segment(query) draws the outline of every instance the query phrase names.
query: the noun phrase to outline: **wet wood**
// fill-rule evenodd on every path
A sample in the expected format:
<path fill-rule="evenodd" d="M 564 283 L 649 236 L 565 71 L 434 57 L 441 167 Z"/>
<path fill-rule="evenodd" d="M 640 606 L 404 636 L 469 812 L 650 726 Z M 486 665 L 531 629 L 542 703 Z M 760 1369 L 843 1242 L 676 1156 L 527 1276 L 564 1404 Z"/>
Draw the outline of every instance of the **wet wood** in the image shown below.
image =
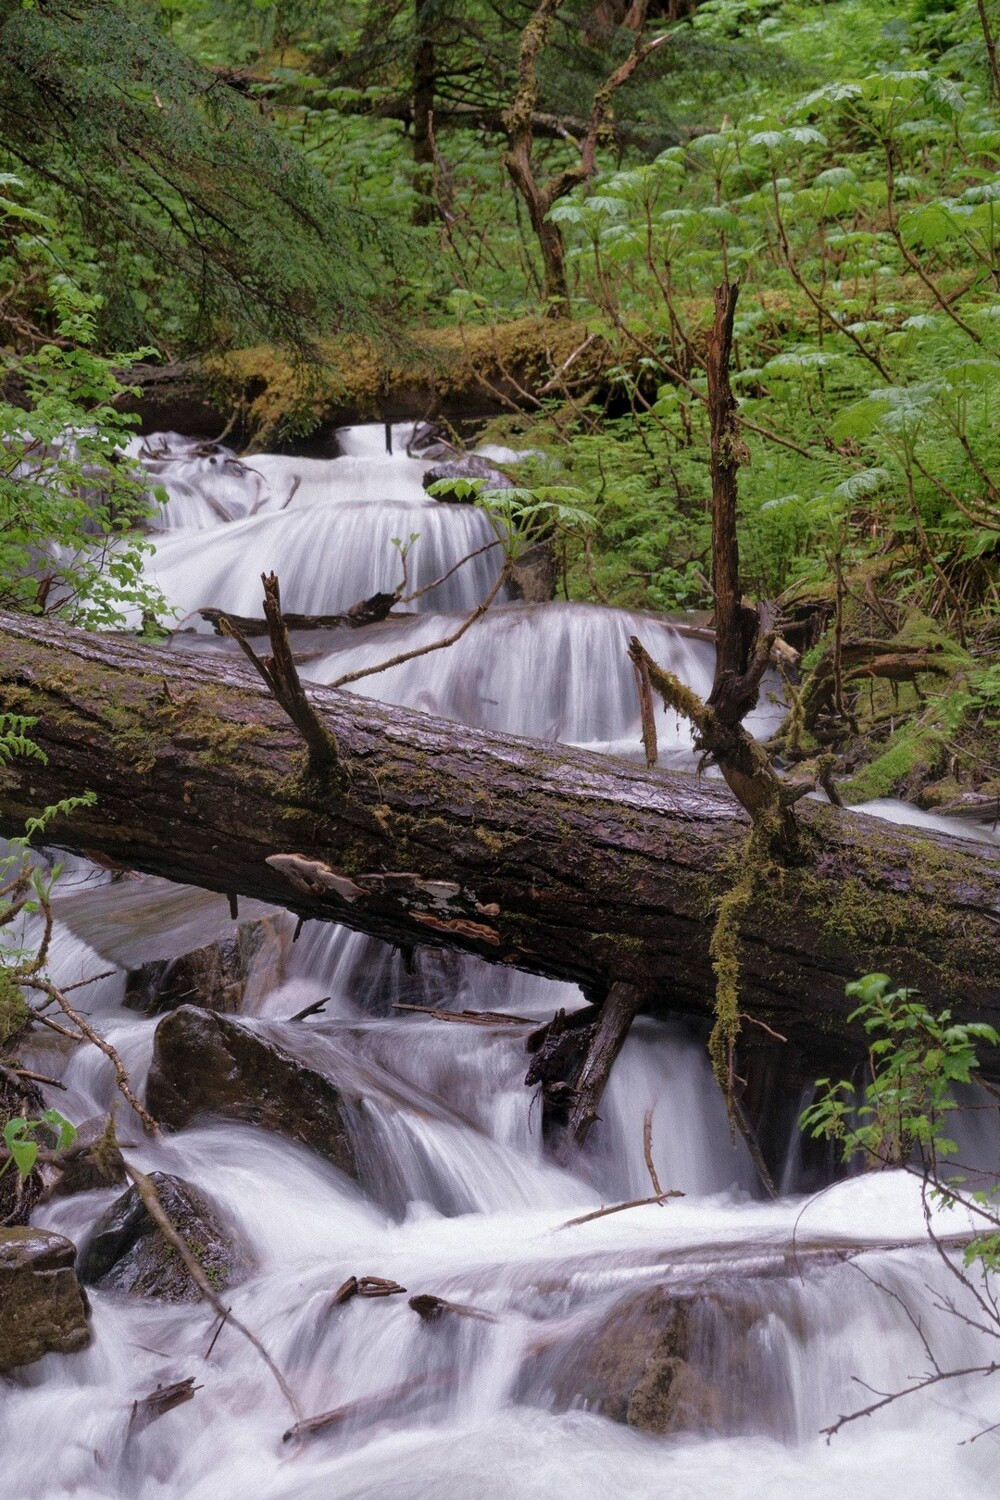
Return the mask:
<path fill-rule="evenodd" d="M 603 1005 L 584 1057 L 580 1070 L 573 1085 L 573 1096 L 565 1129 L 555 1151 L 556 1159 L 567 1163 L 585 1141 L 587 1134 L 598 1117 L 599 1107 L 614 1063 L 624 1043 L 633 1020 L 642 1006 L 644 994 L 640 987 L 621 980 L 613 984 Z"/>
<path fill-rule="evenodd" d="M 633 1208 L 655 1205 L 662 1205 L 671 1199 L 687 1196 L 682 1190 L 668 1190 L 646 1197 L 603 1207 L 567 1221 L 556 1227 L 563 1229 L 574 1227 Z"/>
<path fill-rule="evenodd" d="M 422 1375 L 368 1396 L 362 1397 L 315 1416 L 298 1421 L 283 1434 L 283 1442 L 297 1441 L 314 1436 L 355 1418 L 389 1417 L 399 1414 L 400 1407 L 407 1406 L 410 1398 L 416 1397 L 418 1404 L 424 1404 L 425 1392 L 451 1385 L 455 1376 L 448 1374 L 436 1376 Z"/>
<path fill-rule="evenodd" d="M 194 1394 L 203 1387 L 195 1384 L 195 1377 L 188 1377 L 165 1386 L 159 1384 L 152 1393 L 133 1402 L 130 1420 L 130 1428 L 143 1428 L 160 1416 L 180 1405 L 192 1400 Z"/>
<path fill-rule="evenodd" d="M 396 1010 L 420 1014 L 440 1021 L 492 1027 L 499 1025 L 522 1026 L 531 1026 L 535 1024 L 534 1020 L 502 1012 L 464 1010 L 460 1012 L 429 1008 L 424 1006 L 404 1003 L 396 1003 L 391 1007 Z"/>
<path fill-rule="evenodd" d="M 454 947 L 494 962 L 581 984 L 588 998 L 600 1004 L 616 980 L 641 987 L 647 1011 L 712 1014 L 715 986 L 709 950 L 714 902 L 732 885 L 732 859 L 749 826 L 744 813 L 721 783 L 458 725 L 328 689 L 307 687 L 307 698 L 340 747 L 342 775 L 333 780 L 311 775 L 301 737 L 260 681 L 236 658 L 194 655 L 117 636 L 84 634 L 50 620 L 4 614 L 0 619 L 0 710 L 33 715 L 47 762 L 16 762 L 1 770 L 0 833 L 17 835 L 26 819 L 64 797 L 94 791 L 96 802 L 52 823 L 50 842 L 74 850 L 97 850 L 126 866 L 194 885 L 286 906 L 301 917 L 336 921 L 405 948 L 420 943 Z M 742 1007 L 817 1056 L 860 1041 L 846 1026 L 845 982 L 874 968 L 917 986 L 930 1004 L 952 1004 L 960 1019 L 1000 1020 L 1000 851 L 808 803 L 798 804 L 801 852 L 741 923 Z"/>
<path fill-rule="evenodd" d="M 434 1294 L 420 1294 L 409 1298 L 409 1305 L 423 1321 L 434 1322 L 448 1314 L 493 1324 L 498 1322 L 496 1316 L 488 1311 L 464 1304 L 454 1303 Z"/>

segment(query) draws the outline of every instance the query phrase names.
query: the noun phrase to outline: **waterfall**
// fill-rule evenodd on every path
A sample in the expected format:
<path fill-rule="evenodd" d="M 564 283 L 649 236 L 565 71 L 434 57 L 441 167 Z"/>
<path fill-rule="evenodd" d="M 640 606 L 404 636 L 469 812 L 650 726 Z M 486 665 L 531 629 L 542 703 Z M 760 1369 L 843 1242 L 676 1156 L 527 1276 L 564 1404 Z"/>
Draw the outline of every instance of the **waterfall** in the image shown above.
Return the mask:
<path fill-rule="evenodd" d="M 524 1083 L 527 1036 L 556 1011 L 585 1003 L 576 988 L 432 948 L 405 958 L 372 938 L 313 922 L 294 940 L 292 918 L 241 900 L 240 922 L 272 924 L 267 960 L 254 957 L 237 1025 L 332 1079 L 345 1095 L 357 1181 L 297 1142 L 242 1121 L 207 1116 L 151 1142 L 122 1106 L 117 1129 L 139 1167 L 173 1173 L 196 1187 L 245 1253 L 250 1272 L 224 1296 L 277 1361 L 306 1416 L 339 1409 L 339 1419 L 305 1441 L 281 1441 L 294 1419 L 258 1354 L 208 1308 L 91 1289 L 93 1343 L 81 1354 L 46 1357 L 1 1379 L 0 1416 L 5 1495 L 24 1500 L 416 1500 L 631 1496 L 826 1497 L 862 1489 L 895 1500 L 975 1500 L 992 1491 L 995 1436 L 958 1446 L 996 1413 L 989 1381 L 955 1380 L 844 1429 L 828 1446 L 820 1431 L 876 1390 L 894 1389 L 927 1367 L 925 1338 L 946 1367 L 992 1357 L 944 1257 L 928 1244 L 919 1185 L 904 1171 L 854 1177 L 809 1200 L 797 1194 L 793 1151 L 778 1201 L 764 1201 L 743 1140 L 733 1141 L 700 1035 L 684 1022 L 637 1021 L 618 1060 L 585 1153 L 567 1170 L 546 1154 L 539 1098 Z M 410 589 L 429 583 L 492 536 L 481 511 L 427 500 L 403 429 L 348 428 L 336 459 L 246 458 L 165 434 L 132 446 L 165 494 L 148 569 L 182 616 L 208 605 L 256 615 L 262 571 L 278 571 L 288 610 L 331 614 L 399 581 L 399 541 L 418 535 L 408 559 Z M 657 617 L 566 602 L 495 607 L 456 645 L 355 683 L 351 691 L 491 729 L 636 756 L 640 724 L 626 641 L 637 633 L 655 657 L 703 693 L 711 683 L 712 651 Z M 49 972 L 62 985 L 111 971 L 76 994 L 144 1087 L 157 1023 L 125 1005 L 127 972 L 173 962 L 234 932 L 224 898 L 142 877 L 114 878 L 79 860 L 58 887 Z M 417 602 L 414 619 L 302 637 L 305 674 L 319 683 L 444 637 L 492 585 L 500 561 L 488 550 Z M 46 1099 L 77 1123 L 107 1113 L 116 1095 L 108 1059 L 48 1032 L 34 1039 L 24 1064 L 62 1082 Z M 40 1204 L 32 1221 L 82 1243 L 119 1191 L 103 1188 Z M 135 1400 L 192 1375 L 196 1396 L 144 1427 L 131 1420 Z M 657 722 L 665 760 L 692 768 L 688 729 L 660 710 Z M 335 1302 L 334 1293 L 351 1275 L 396 1280 L 407 1293 Z M 501 1012 L 518 1019 L 468 1024 L 414 1013 L 413 1005 L 443 1012 Z M 650 1163 L 662 1187 L 684 1195 L 602 1216 L 598 1209 L 653 1194 Z M 454 1309 L 426 1322 L 408 1303 L 418 1293 L 441 1298 Z M 968 1229 L 961 1210 L 931 1209 L 941 1236 Z M 765 690 L 755 727 L 764 733 L 777 711 Z"/>

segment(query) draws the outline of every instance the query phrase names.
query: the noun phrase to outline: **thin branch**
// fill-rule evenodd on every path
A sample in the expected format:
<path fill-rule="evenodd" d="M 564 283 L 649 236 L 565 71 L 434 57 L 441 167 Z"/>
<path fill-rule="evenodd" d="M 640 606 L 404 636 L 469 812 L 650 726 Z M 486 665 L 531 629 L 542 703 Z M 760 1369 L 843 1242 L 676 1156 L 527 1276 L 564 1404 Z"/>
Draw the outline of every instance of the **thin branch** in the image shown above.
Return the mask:
<path fill-rule="evenodd" d="M 256 1350 L 274 1377 L 284 1397 L 297 1419 L 301 1419 L 301 1409 L 284 1376 L 258 1337 L 226 1307 L 211 1286 L 203 1268 L 165 1211 L 151 1178 L 125 1159 L 125 1170 L 135 1186 L 146 1209 L 164 1236 L 180 1257 L 199 1291 L 221 1320 L 227 1321 L 240 1331 Z"/>
<path fill-rule="evenodd" d="M 556 1228 L 560 1230 L 578 1226 L 597 1219 L 638 1207 L 665 1203 L 668 1199 L 686 1196 L 682 1190 L 670 1190 L 645 1198 L 633 1200 L 601 1208 L 565 1222 Z"/>
<path fill-rule="evenodd" d="M 65 997 L 62 991 L 50 981 L 38 976 L 18 976 L 18 983 L 44 993 L 57 1003 L 66 1016 L 74 1023 L 81 1035 L 74 1036 L 44 1016 L 34 1017 L 40 1022 L 77 1041 L 84 1039 L 90 1042 L 108 1058 L 114 1070 L 119 1091 L 139 1118 L 147 1134 L 158 1137 L 161 1128 L 138 1099 L 133 1090 L 128 1073 L 116 1048 L 91 1026 L 81 1013 L 77 1011 Z"/>
<path fill-rule="evenodd" d="M 450 646 L 459 640 L 488 610 L 511 575 L 512 565 L 509 558 L 488 595 L 466 618 L 452 634 L 439 641 L 401 653 L 381 663 L 345 674 L 329 685 L 333 688 L 338 689 L 411 660 Z"/>

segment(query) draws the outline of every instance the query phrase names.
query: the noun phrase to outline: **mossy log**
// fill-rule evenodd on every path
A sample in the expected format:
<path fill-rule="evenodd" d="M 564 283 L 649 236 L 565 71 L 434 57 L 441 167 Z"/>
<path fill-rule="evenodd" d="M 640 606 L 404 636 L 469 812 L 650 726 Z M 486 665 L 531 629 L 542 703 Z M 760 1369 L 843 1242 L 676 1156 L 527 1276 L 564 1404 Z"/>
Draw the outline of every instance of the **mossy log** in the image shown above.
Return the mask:
<path fill-rule="evenodd" d="M 716 904 L 746 870 L 747 818 L 723 785 L 687 775 L 644 769 L 594 753 L 486 732 L 328 689 L 310 689 L 309 698 L 338 743 L 338 761 L 319 774 L 309 772 L 306 748 L 286 716 L 242 660 L 199 656 L 118 636 L 85 634 L 48 620 L 0 614 L 0 710 L 32 715 L 47 761 L 17 761 L 0 770 L 0 832 L 9 835 L 55 800 L 91 790 L 98 800 L 51 825 L 51 842 L 79 851 L 95 850 L 144 872 L 288 907 L 304 917 L 336 921 L 406 947 L 422 943 L 457 947 L 493 962 L 577 982 L 597 1002 L 616 981 L 641 987 L 647 1008 L 711 1014 L 716 988 L 709 948 Z M 801 843 L 796 862 L 762 871 L 739 923 L 740 988 L 743 1010 L 806 1046 L 811 1056 L 857 1045 L 845 1025 L 844 982 L 874 968 L 919 988 L 930 1002 L 1000 1025 L 1000 850 L 905 829 L 812 803 L 801 805 Z"/>
<path fill-rule="evenodd" d="M 455 422 L 539 407 L 545 398 L 606 388 L 609 370 L 622 360 L 605 337 L 596 336 L 582 323 L 538 317 L 497 324 L 417 331 L 391 350 L 354 335 L 328 340 L 321 351 L 322 358 L 306 367 L 278 349 L 265 346 L 235 351 L 197 363 L 134 366 L 125 377 L 134 390 L 119 401 L 120 408 L 139 414 L 142 431 L 179 430 L 191 435 L 216 439 L 225 429 L 233 440 L 258 446 L 295 440 L 296 451 L 331 457 L 337 453 L 334 430 L 351 424 L 440 419 Z"/>

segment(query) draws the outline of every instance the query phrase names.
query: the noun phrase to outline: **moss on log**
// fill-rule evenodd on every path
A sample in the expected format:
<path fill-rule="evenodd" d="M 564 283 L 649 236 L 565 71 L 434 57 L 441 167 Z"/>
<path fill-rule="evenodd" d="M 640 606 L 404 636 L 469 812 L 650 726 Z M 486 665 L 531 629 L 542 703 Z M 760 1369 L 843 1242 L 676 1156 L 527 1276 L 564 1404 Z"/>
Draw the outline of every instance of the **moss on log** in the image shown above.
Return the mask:
<path fill-rule="evenodd" d="M 341 747 L 338 764 L 322 776 L 309 773 L 305 745 L 259 681 L 241 662 L 174 651 L 120 636 L 89 635 L 47 620 L 0 614 L 0 710 L 32 715 L 48 762 L 20 761 L 0 769 L 0 833 L 17 833 L 26 817 L 63 797 L 92 790 L 98 801 L 53 825 L 52 842 L 77 850 L 96 850 L 137 869 L 224 892 L 245 894 L 398 943 L 450 945 L 494 962 L 580 983 L 598 1001 L 616 980 L 638 985 L 651 1008 L 711 1014 L 716 989 L 709 949 L 714 910 L 742 868 L 747 819 L 722 785 L 691 776 L 645 769 L 593 753 L 486 732 L 322 688 L 309 696 Z M 844 983 L 865 970 L 882 969 L 963 1015 L 1000 1023 L 1000 850 L 896 827 L 832 808 L 803 803 L 801 858 L 758 881 L 739 927 L 743 1007 L 814 1051 L 846 1041 Z"/>

